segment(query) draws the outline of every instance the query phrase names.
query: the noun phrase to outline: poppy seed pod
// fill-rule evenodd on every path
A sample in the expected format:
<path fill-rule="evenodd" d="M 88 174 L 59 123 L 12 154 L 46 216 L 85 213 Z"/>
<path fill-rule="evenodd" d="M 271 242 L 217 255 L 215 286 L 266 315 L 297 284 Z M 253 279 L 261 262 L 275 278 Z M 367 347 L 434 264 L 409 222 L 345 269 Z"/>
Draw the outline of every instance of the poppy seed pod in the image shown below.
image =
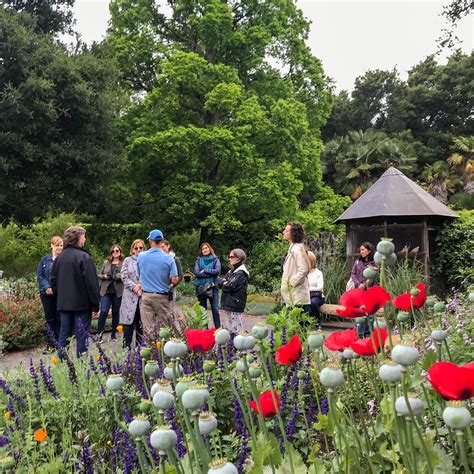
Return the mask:
<path fill-rule="evenodd" d="M 256 363 L 252 364 L 251 364 L 248 370 L 249 370 L 249 374 L 250 378 L 255 379 L 257 379 L 261 374 L 261 370 L 260 366 Z"/>
<path fill-rule="evenodd" d="M 314 350 L 322 347 L 322 346 L 324 342 L 324 335 L 320 332 L 313 332 L 308 335 L 307 343 L 310 348 Z"/>
<path fill-rule="evenodd" d="M 139 415 L 132 420 L 128 426 L 128 430 L 131 435 L 136 438 L 142 437 L 148 433 L 151 427 L 150 423 L 147 417 L 143 415 Z"/>
<path fill-rule="evenodd" d="M 219 328 L 214 334 L 216 344 L 221 345 L 225 345 L 231 338 L 230 332 L 226 329 L 222 328 Z"/>
<path fill-rule="evenodd" d="M 164 347 L 164 351 L 167 356 L 173 359 L 183 357 L 187 353 L 188 349 L 187 345 L 181 340 L 177 339 L 171 339 L 165 343 Z"/>
<path fill-rule="evenodd" d="M 371 266 L 367 266 L 363 271 L 363 276 L 368 279 L 370 280 L 374 280 L 377 276 L 377 269 Z"/>
<path fill-rule="evenodd" d="M 349 360 L 357 358 L 359 356 L 350 348 L 345 348 L 342 354 L 342 357 L 347 360 Z"/>
<path fill-rule="evenodd" d="M 436 302 L 433 307 L 433 311 L 436 313 L 440 313 L 445 312 L 445 304 L 442 302 Z"/>
<path fill-rule="evenodd" d="M 153 448 L 158 450 L 160 455 L 165 455 L 167 451 L 172 450 L 176 446 L 177 442 L 177 435 L 175 431 L 171 429 L 170 425 L 162 425 L 164 426 L 159 426 L 151 433 L 150 438 L 150 443 Z"/>
<path fill-rule="evenodd" d="M 216 368 L 216 364 L 214 361 L 210 360 L 206 360 L 203 365 L 203 369 L 205 373 L 210 373 Z"/>
<path fill-rule="evenodd" d="M 109 390 L 113 392 L 117 392 L 121 390 L 124 384 L 124 381 L 120 374 L 111 374 L 108 378 L 106 382 L 106 386 Z"/>
<path fill-rule="evenodd" d="M 182 397 L 182 401 L 184 408 L 195 411 L 203 408 L 209 399 L 209 393 L 205 385 L 193 385 L 184 392 Z"/>
<path fill-rule="evenodd" d="M 382 239 L 377 245 L 376 249 L 378 253 L 382 254 L 386 256 L 390 255 L 391 254 L 395 251 L 395 246 L 392 241 L 391 239 Z"/>
<path fill-rule="evenodd" d="M 238 471 L 234 464 L 230 463 L 225 458 L 213 460 L 210 464 L 209 462 L 209 467 L 208 474 L 238 474 Z"/>
<path fill-rule="evenodd" d="M 344 383 L 344 375 L 340 367 L 333 366 L 335 367 L 327 366 L 320 372 L 319 377 L 321 383 L 324 386 L 331 389 L 338 387 Z"/>
<path fill-rule="evenodd" d="M 417 288 L 412 288 L 410 291 L 411 295 L 415 297 L 419 295 L 420 294 L 420 290 Z"/>
<path fill-rule="evenodd" d="M 383 380 L 387 382 L 394 383 L 401 381 L 402 371 L 402 367 L 400 364 L 396 364 L 392 361 L 387 361 L 382 365 L 380 366 L 379 371 L 379 377 Z"/>
<path fill-rule="evenodd" d="M 245 373 L 245 362 L 241 359 L 239 359 L 236 364 L 236 370 L 241 373 Z"/>
<path fill-rule="evenodd" d="M 442 329 L 433 329 L 431 333 L 431 337 L 434 341 L 439 342 L 443 342 L 448 336 L 448 332 Z"/>
<path fill-rule="evenodd" d="M 391 357 L 393 361 L 404 366 L 408 366 L 415 365 L 418 360 L 420 356 L 419 352 L 416 347 L 407 344 L 411 343 L 402 343 L 392 348 Z"/>
<path fill-rule="evenodd" d="M 142 347 L 140 350 L 140 357 L 141 357 L 146 360 L 150 359 L 151 355 L 151 349 L 148 347 Z"/>
<path fill-rule="evenodd" d="M 175 402 L 173 394 L 169 391 L 163 391 L 165 390 L 155 393 L 153 397 L 153 405 L 159 409 L 160 410 L 165 411 L 169 409 L 173 406 Z"/>
<path fill-rule="evenodd" d="M 176 384 L 175 389 L 176 395 L 180 398 L 181 398 L 184 392 L 190 387 L 196 384 L 196 383 L 195 379 L 191 376 L 185 376 L 177 379 L 178 383 Z"/>
<path fill-rule="evenodd" d="M 140 412 L 140 413 L 145 414 L 149 412 L 151 408 L 152 404 L 152 403 L 150 400 L 146 399 L 142 399 L 139 404 L 138 408 Z"/>
<path fill-rule="evenodd" d="M 168 380 L 164 379 L 158 379 L 152 386 L 150 390 L 150 394 L 152 398 L 157 392 L 158 392 L 162 390 L 168 391 L 172 390 L 172 388 Z"/>
<path fill-rule="evenodd" d="M 375 324 L 375 326 L 381 329 L 386 329 L 387 327 L 387 323 L 385 319 L 383 318 L 377 318 Z"/>
<path fill-rule="evenodd" d="M 380 265 L 382 262 L 382 261 L 386 259 L 386 256 L 378 252 L 375 252 L 374 256 L 374 260 L 376 264 Z"/>
<path fill-rule="evenodd" d="M 251 332 L 254 337 L 259 340 L 262 340 L 268 336 L 269 332 L 269 328 L 263 323 L 257 323 L 257 324 L 253 326 Z"/>
<path fill-rule="evenodd" d="M 2 472 L 7 471 L 15 466 L 15 461 L 14 457 L 10 456 L 3 456 L 5 457 L 0 457 L 0 472 Z"/>
<path fill-rule="evenodd" d="M 471 415 L 469 411 L 465 406 L 463 402 L 457 401 L 448 401 L 446 407 L 443 412 L 443 419 L 447 426 L 451 428 L 460 430 L 466 428 L 470 425 L 471 421 Z"/>
<path fill-rule="evenodd" d="M 206 436 L 210 436 L 213 431 L 217 428 L 217 420 L 213 414 L 208 412 L 202 412 L 199 416 L 198 424 L 199 430 L 201 435 Z"/>
<path fill-rule="evenodd" d="M 397 261 L 397 255 L 394 253 L 391 254 L 386 256 L 385 261 L 386 265 L 390 265 L 388 266 L 394 265 Z"/>
<path fill-rule="evenodd" d="M 474 302 L 474 291 L 470 291 L 472 292 L 469 292 L 468 297 L 469 302 Z"/>
<path fill-rule="evenodd" d="M 411 317 L 410 313 L 404 311 L 400 311 L 397 315 L 397 321 L 402 322 L 407 322 Z"/>
<path fill-rule="evenodd" d="M 159 333 L 160 339 L 167 339 L 170 337 L 171 333 L 170 329 L 168 328 L 161 328 Z"/>
<path fill-rule="evenodd" d="M 179 377 L 183 375 L 183 367 L 181 364 L 175 365 L 173 362 L 172 364 L 168 364 L 163 371 L 163 375 L 166 379 L 170 381 L 174 380 L 174 376 Z"/>
<path fill-rule="evenodd" d="M 144 368 L 145 374 L 150 377 L 154 377 L 158 374 L 159 368 L 157 364 L 157 361 L 153 360 L 148 360 Z"/>
<path fill-rule="evenodd" d="M 414 416 L 418 416 L 422 414 L 424 410 L 424 406 L 423 401 L 417 398 L 415 394 L 408 394 L 408 399 L 409 407 L 407 403 L 404 396 L 399 397 L 395 402 L 395 409 L 398 414 L 405 416 L 410 416 L 410 411 L 409 406 Z"/>
<path fill-rule="evenodd" d="M 250 350 L 254 347 L 256 342 L 255 338 L 247 333 L 242 333 L 244 334 L 240 334 L 235 337 L 233 343 L 235 348 L 240 351 L 245 351 Z"/>
<path fill-rule="evenodd" d="M 429 308 L 433 308 L 434 306 L 437 302 L 437 298 L 435 297 L 428 297 L 426 300 L 426 306 Z"/>

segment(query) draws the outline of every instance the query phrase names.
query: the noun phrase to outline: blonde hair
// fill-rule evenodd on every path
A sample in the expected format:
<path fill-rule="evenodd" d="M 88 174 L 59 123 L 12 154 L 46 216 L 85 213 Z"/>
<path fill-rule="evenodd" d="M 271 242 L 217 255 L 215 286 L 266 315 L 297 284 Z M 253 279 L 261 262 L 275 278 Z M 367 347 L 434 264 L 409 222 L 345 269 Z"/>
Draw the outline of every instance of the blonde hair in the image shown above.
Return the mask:
<path fill-rule="evenodd" d="M 140 239 L 135 239 L 137 240 L 134 240 L 130 248 L 130 255 L 133 255 L 133 251 L 135 246 L 139 244 L 142 244 L 144 250 L 147 250 L 146 245 L 144 241 Z"/>
<path fill-rule="evenodd" d="M 52 245 L 56 245 L 60 243 L 63 243 L 63 239 L 59 236 L 55 235 L 50 240 L 50 244 Z"/>
<path fill-rule="evenodd" d="M 316 263 L 317 261 L 316 256 L 312 251 L 308 251 L 307 254 L 310 266 L 310 270 L 313 270 L 315 267 L 316 269 Z"/>

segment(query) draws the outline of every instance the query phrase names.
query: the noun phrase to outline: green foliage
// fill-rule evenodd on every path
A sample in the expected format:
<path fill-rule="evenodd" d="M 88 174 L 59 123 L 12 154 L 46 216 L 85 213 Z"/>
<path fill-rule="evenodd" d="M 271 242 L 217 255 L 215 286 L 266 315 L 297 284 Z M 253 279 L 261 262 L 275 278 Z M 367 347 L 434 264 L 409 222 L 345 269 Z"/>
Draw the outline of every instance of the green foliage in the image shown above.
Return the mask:
<path fill-rule="evenodd" d="M 2 101 L 0 112 L 0 201 L 0 219 L 3 224 L 11 217 L 22 223 L 32 222 L 36 218 L 45 215 L 50 208 L 60 212 L 96 212 L 108 204 L 108 187 L 118 166 L 120 155 L 114 135 L 115 117 L 120 95 L 116 86 L 117 71 L 103 48 L 95 47 L 71 54 L 50 35 L 34 31 L 37 25 L 30 15 L 17 13 L 0 5 L 0 56 L 2 60 L 0 71 L 0 94 Z M 39 7 L 37 2 L 20 2 L 34 4 L 33 9 Z M 40 2 L 45 6 L 52 2 Z"/>
<path fill-rule="evenodd" d="M 190 329 L 208 329 L 208 316 L 207 312 L 199 303 L 195 303 L 192 307 L 192 309 L 185 306 L 183 306 L 183 310 L 185 314 L 186 318 L 186 326 Z"/>
<path fill-rule="evenodd" d="M 459 286 L 463 280 L 471 274 L 474 265 L 472 253 L 474 246 L 474 211 L 459 211 L 460 218 L 445 226 L 440 232 L 437 237 L 438 254 L 434 266 L 435 273 L 441 277 L 448 287 Z"/>

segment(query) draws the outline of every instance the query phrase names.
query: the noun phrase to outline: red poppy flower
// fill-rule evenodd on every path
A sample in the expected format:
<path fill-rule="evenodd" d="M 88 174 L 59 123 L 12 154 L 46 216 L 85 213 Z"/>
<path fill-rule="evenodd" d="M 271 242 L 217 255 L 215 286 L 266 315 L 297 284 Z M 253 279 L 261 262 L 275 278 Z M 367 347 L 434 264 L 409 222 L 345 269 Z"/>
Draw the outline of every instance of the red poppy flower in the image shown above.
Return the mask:
<path fill-rule="evenodd" d="M 458 366 L 449 362 L 436 362 L 428 371 L 428 375 L 427 379 L 438 393 L 444 398 L 448 400 L 466 400 L 474 396 L 474 363 L 470 363 L 463 366 Z"/>
<path fill-rule="evenodd" d="M 273 391 L 275 402 L 274 402 L 271 390 L 267 390 L 259 396 L 259 402 L 262 412 L 262 417 L 267 418 L 276 415 L 280 409 L 280 400 L 277 392 L 274 389 Z M 249 405 L 258 415 L 259 413 L 258 407 L 256 401 L 250 401 Z"/>
<path fill-rule="evenodd" d="M 384 344 L 388 336 L 388 330 L 381 328 L 377 328 L 379 329 L 374 330 L 371 337 L 367 338 L 360 339 L 352 343 L 350 347 L 358 354 L 364 356 L 372 356 L 379 352 L 381 348 Z"/>
<path fill-rule="evenodd" d="M 420 283 L 415 286 L 419 291 L 418 296 L 412 296 L 411 292 L 404 293 L 392 299 L 392 304 L 397 308 L 401 309 L 405 311 L 411 311 L 411 301 L 415 309 L 419 309 L 425 304 L 426 300 L 426 289 L 424 283 Z"/>
<path fill-rule="evenodd" d="M 342 351 L 347 348 L 351 347 L 351 343 L 357 341 L 358 337 L 357 331 L 354 327 L 354 329 L 348 329 L 343 331 L 335 332 L 331 334 L 325 339 L 324 344 L 327 349 L 337 351 Z"/>
<path fill-rule="evenodd" d="M 300 358 L 302 354 L 302 346 L 298 335 L 296 335 L 291 338 L 289 343 L 282 346 L 276 351 L 275 355 L 275 359 L 277 363 L 285 365 L 292 365 L 297 362 Z"/>
<path fill-rule="evenodd" d="M 210 329 L 186 329 L 185 334 L 186 340 L 192 352 L 206 352 L 210 350 L 214 347 L 215 343 L 215 335 L 214 337 L 215 329 L 214 328 Z"/>
<path fill-rule="evenodd" d="M 378 286 L 374 286 L 366 290 L 356 289 L 347 291 L 342 295 L 338 303 L 345 308 L 341 309 L 337 309 L 336 313 L 340 316 L 351 318 L 355 318 L 368 315 L 374 314 L 388 302 L 390 298 L 389 293 L 382 287 Z"/>

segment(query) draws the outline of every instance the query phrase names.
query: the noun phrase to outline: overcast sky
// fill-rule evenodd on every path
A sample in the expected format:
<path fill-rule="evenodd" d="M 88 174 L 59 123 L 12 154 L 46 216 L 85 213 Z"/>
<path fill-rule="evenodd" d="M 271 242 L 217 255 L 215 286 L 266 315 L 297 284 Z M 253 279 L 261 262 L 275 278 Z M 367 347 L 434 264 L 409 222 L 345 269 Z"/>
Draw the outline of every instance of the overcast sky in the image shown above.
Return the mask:
<path fill-rule="evenodd" d="M 337 90 L 353 88 L 354 79 L 370 69 L 392 69 L 396 67 L 404 78 L 409 68 L 437 50 L 436 40 L 445 24 L 440 14 L 444 1 L 422 0 L 373 0 L 369 1 L 351 0 L 300 0 L 298 4 L 312 24 L 308 43 L 315 55 L 322 60 L 326 74 L 334 79 Z M 109 19 L 108 0 L 76 0 L 74 10 L 77 22 L 76 27 L 86 42 L 99 41 L 105 33 Z M 464 41 L 460 47 L 466 52 L 470 52 L 474 45 L 474 20 L 472 16 L 463 20 L 456 31 L 457 36 Z M 444 63 L 445 55 L 439 59 Z"/>

